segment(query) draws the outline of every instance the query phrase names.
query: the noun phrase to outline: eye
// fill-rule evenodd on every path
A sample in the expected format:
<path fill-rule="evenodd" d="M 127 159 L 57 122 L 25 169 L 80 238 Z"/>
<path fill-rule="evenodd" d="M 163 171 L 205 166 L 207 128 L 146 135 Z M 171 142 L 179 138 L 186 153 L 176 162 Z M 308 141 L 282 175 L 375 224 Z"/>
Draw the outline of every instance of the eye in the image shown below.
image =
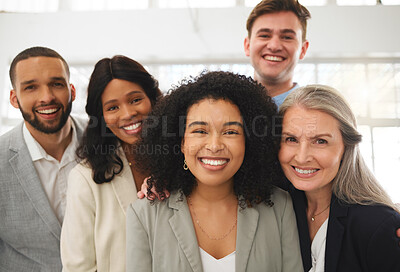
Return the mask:
<path fill-rule="evenodd" d="M 144 99 L 142 98 L 136 98 L 134 99 L 133 99 L 129 102 L 132 104 L 134 104 L 139 102 Z"/>
<path fill-rule="evenodd" d="M 297 143 L 297 139 L 294 137 L 290 137 L 292 136 L 284 138 L 284 142 L 289 143 Z"/>
<path fill-rule="evenodd" d="M 229 131 L 225 131 L 224 134 L 227 135 L 237 135 L 240 133 L 238 131 L 234 130 L 227 130 Z"/>
<path fill-rule="evenodd" d="M 295 39 L 291 36 L 283 36 L 282 39 L 287 40 L 292 40 Z"/>
<path fill-rule="evenodd" d="M 258 36 L 258 37 L 263 38 L 269 38 L 272 36 L 268 34 L 261 34 L 259 35 Z"/>
<path fill-rule="evenodd" d="M 315 143 L 320 145 L 329 143 L 324 139 L 316 139 Z"/>
<path fill-rule="evenodd" d="M 113 111 L 119 108 L 116 106 L 110 106 L 112 107 L 108 107 L 107 110 L 108 111 Z"/>
<path fill-rule="evenodd" d="M 63 83 L 59 82 L 55 82 L 54 81 L 53 86 L 59 88 L 63 88 L 65 85 Z"/>
<path fill-rule="evenodd" d="M 34 85 L 29 85 L 25 87 L 24 90 L 31 90 L 35 89 L 36 86 Z"/>
<path fill-rule="evenodd" d="M 192 132 L 192 133 L 201 134 L 207 134 L 207 132 L 203 129 L 198 129 L 193 131 Z"/>

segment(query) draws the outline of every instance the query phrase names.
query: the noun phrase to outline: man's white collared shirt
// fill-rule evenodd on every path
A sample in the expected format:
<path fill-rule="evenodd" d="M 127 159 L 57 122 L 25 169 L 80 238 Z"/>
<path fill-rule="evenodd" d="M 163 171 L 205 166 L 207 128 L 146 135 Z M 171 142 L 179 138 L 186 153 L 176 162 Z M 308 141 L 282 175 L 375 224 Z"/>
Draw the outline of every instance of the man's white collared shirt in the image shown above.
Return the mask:
<path fill-rule="evenodd" d="M 64 152 L 64 153 L 60 162 L 48 154 L 46 152 L 43 148 L 32 136 L 24 123 L 23 128 L 23 136 L 39 178 L 50 204 L 61 225 L 62 224 L 65 212 L 68 175 L 70 171 L 77 163 L 75 152 L 78 146 L 78 139 L 74 123 L 72 121 L 72 138 L 70 143 Z"/>

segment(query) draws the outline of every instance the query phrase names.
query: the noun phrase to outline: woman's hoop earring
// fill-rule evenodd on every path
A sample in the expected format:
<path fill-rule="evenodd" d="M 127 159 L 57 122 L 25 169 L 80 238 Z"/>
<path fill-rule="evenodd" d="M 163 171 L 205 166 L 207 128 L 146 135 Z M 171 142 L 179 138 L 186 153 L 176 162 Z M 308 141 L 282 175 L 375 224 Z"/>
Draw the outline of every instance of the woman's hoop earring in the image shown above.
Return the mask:
<path fill-rule="evenodd" d="M 183 167 L 183 168 L 186 172 L 188 170 L 188 166 L 187 165 L 186 160 L 184 160 Z"/>

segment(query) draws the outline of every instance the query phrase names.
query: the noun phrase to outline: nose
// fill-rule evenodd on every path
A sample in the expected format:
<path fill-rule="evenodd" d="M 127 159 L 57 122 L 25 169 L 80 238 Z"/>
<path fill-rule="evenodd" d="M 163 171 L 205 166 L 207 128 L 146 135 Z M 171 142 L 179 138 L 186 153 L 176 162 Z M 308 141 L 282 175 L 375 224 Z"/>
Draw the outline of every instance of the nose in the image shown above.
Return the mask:
<path fill-rule="evenodd" d="M 273 52 L 274 52 L 278 51 L 282 49 L 282 44 L 280 39 L 277 35 L 273 35 L 269 40 L 267 44 L 267 48 Z"/>
<path fill-rule="evenodd" d="M 304 142 L 301 142 L 296 150 L 295 159 L 300 165 L 311 161 L 313 156 L 312 157 L 312 152 L 311 148 L 308 143 Z"/>
<path fill-rule="evenodd" d="M 212 134 L 208 137 L 208 141 L 206 147 L 206 148 L 214 153 L 216 153 L 224 149 L 224 145 L 220 138 L 221 136 L 215 133 L 213 134 Z"/>
<path fill-rule="evenodd" d="M 55 99 L 55 97 L 52 89 L 47 86 L 44 86 L 41 90 L 39 100 L 40 98 L 41 103 L 49 103 Z"/>
<path fill-rule="evenodd" d="M 124 119 L 131 119 L 132 117 L 137 115 L 137 111 L 135 107 L 131 105 L 123 105 L 121 109 L 121 118 Z"/>

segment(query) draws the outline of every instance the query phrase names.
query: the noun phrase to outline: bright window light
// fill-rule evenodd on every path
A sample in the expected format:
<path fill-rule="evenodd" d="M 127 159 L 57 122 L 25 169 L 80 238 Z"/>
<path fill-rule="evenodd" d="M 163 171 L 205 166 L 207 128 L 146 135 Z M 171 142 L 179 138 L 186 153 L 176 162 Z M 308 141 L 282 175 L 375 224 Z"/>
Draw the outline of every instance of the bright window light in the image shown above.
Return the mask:
<path fill-rule="evenodd" d="M 159 7 L 162 8 L 189 8 L 187 7 L 194 8 L 223 8 L 236 6 L 236 1 L 234 0 L 217 0 L 219 1 L 211 0 L 159 0 Z"/>

